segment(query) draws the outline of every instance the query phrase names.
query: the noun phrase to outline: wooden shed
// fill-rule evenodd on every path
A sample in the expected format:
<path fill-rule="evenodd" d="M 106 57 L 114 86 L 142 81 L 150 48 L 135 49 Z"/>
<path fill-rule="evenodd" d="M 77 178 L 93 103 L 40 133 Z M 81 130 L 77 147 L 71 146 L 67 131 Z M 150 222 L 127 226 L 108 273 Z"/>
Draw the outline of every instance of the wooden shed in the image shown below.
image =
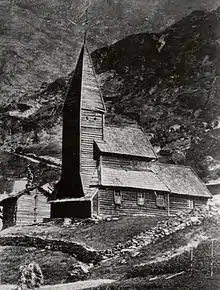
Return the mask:
<path fill-rule="evenodd" d="M 13 226 L 18 225 L 16 226 L 21 226 L 30 225 L 36 223 L 43 222 L 44 219 L 50 219 L 50 206 L 47 202 L 47 197 L 41 193 L 37 189 L 30 191 L 25 191 L 18 193 L 14 195 L 3 198 L 0 202 L 0 206 L 2 206 L 2 229 Z"/>
<path fill-rule="evenodd" d="M 2 161 L 0 164 L 0 201 L 2 228 L 5 228 L 16 225 L 20 226 L 35 223 L 42 222 L 44 218 L 50 218 L 50 206 L 47 201 L 48 195 L 46 192 L 41 189 L 41 185 L 45 185 L 46 181 L 52 182 L 57 179 L 57 176 L 60 170 L 39 162 L 31 162 L 26 158 L 5 152 L 1 152 L 0 157 Z M 30 169 L 33 173 L 33 180 L 31 185 L 28 176 Z"/>
<path fill-rule="evenodd" d="M 62 172 L 61 177 L 51 198 L 51 217 L 78 217 L 85 218 L 95 215 L 130 215 L 134 214 L 155 215 L 169 215 L 184 209 L 191 209 L 197 206 L 206 204 L 211 195 L 203 183 L 189 167 L 160 164 L 151 144 L 142 128 L 137 126 L 106 126 L 105 121 L 105 107 L 91 59 L 87 48 L 84 42 L 80 52 L 75 71 L 69 85 L 63 111 L 63 141 Z"/>

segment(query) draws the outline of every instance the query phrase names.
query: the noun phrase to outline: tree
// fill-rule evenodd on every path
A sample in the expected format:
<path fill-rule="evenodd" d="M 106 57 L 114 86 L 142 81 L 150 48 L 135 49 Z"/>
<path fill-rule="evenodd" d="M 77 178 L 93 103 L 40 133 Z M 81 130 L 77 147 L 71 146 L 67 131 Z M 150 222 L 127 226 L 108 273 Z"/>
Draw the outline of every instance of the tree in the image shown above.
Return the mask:
<path fill-rule="evenodd" d="M 36 262 L 32 262 L 28 265 L 24 265 L 20 266 L 19 271 L 18 281 L 18 285 L 17 289 L 21 290 L 26 289 L 33 289 L 38 288 L 43 285 L 44 281 L 44 280 L 41 268 L 40 268 L 39 264 L 35 263 Z"/>

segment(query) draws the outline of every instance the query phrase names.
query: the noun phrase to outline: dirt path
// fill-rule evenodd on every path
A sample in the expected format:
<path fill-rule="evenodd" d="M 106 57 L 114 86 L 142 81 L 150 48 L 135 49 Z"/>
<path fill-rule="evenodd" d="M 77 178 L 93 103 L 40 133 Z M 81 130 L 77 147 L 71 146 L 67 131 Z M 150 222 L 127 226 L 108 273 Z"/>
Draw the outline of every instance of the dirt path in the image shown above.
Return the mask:
<path fill-rule="evenodd" d="M 100 279 L 96 280 L 92 280 L 80 281 L 72 283 L 63 284 L 51 285 L 47 285 L 37 289 L 42 290 L 82 290 L 89 289 L 109 284 L 115 282 L 115 280 L 103 279 Z M 16 285 L 0 285 L 0 290 L 12 290 L 16 288 Z"/>

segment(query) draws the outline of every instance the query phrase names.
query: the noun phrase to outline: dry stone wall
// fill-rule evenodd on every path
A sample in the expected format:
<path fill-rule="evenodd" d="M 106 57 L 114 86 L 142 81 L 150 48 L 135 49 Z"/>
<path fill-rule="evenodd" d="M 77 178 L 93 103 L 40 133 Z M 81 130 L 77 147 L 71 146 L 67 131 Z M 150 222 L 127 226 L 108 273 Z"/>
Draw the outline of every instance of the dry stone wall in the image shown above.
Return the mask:
<path fill-rule="evenodd" d="M 136 256 L 139 254 L 139 250 L 143 247 L 155 242 L 168 236 L 178 231 L 186 229 L 187 227 L 198 226 L 202 224 L 206 221 L 210 220 L 215 223 L 219 223 L 220 213 L 218 209 L 213 206 L 211 210 L 206 207 L 201 207 L 194 210 L 188 211 L 183 211 L 167 219 L 157 223 L 157 225 L 151 229 L 144 232 L 134 237 L 130 240 L 123 244 L 119 243 L 112 249 L 107 250 L 103 252 L 104 258 L 108 258 L 112 257 L 116 255 L 127 255 Z"/>

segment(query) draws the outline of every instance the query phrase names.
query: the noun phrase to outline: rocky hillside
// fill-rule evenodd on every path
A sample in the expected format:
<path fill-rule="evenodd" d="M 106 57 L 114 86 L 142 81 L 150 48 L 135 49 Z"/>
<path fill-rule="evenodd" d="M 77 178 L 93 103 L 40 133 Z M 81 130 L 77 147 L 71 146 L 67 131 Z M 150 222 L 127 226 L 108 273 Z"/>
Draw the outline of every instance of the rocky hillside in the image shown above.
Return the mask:
<path fill-rule="evenodd" d="M 148 33 L 133 34 L 111 45 L 94 51 L 92 55 L 108 109 L 108 123 L 135 122 L 141 124 L 152 138 L 152 142 L 160 152 L 161 159 L 190 164 L 195 168 L 202 178 L 217 178 L 220 172 L 219 139 L 220 118 L 219 113 L 219 60 L 220 38 L 219 28 L 220 20 L 220 9 L 209 11 L 195 11 L 179 20 L 183 16 L 195 8 L 215 8 L 219 1 L 212 1 L 208 7 L 203 1 L 196 1 L 190 4 L 177 1 L 172 5 L 160 3 L 156 7 L 150 2 L 145 6 L 143 1 L 122 1 L 106 1 L 93 1 L 89 12 L 90 26 L 88 36 L 89 43 L 95 48 L 94 42 L 99 47 L 120 38 L 123 30 L 125 34 L 137 31 L 148 30 Z M 87 1 L 79 2 L 77 7 L 68 6 L 68 1 L 60 3 L 54 1 L 52 7 L 46 4 L 36 5 L 21 1 L 7 8 L 14 21 L 6 20 L 3 36 L 3 61 L 1 82 L 2 96 L 0 107 L 0 123 L 1 149 L 9 149 L 52 156 L 60 158 L 61 148 L 61 112 L 70 72 L 74 66 L 83 34 L 83 12 L 87 6 Z M 152 21 L 143 22 L 142 16 L 149 7 L 149 16 Z M 136 11 L 131 19 L 132 26 L 127 25 L 132 12 Z M 120 22 L 122 30 L 115 29 Z M 161 17 L 166 9 L 167 18 Z M 107 32 L 101 35 L 96 31 L 98 30 Z M 51 8 L 56 12 L 52 19 Z M 141 22 L 135 22 L 138 14 Z M 30 21 L 34 17 L 40 21 Z M 167 27 L 164 31 L 160 31 L 161 27 Z M 27 34 L 16 32 L 27 31 Z M 96 17 L 98 12 L 100 19 Z"/>
<path fill-rule="evenodd" d="M 0 2 L 0 18 L 1 28 L 0 39 L 1 43 L 0 54 L 0 84 L 1 102 L 15 99 L 22 98 L 23 94 L 33 92 L 40 87 L 43 82 L 49 83 L 61 77 L 65 77 L 73 69 L 80 43 L 81 43 L 84 29 L 85 17 L 85 10 L 90 4 L 88 15 L 89 24 L 88 37 L 92 49 L 95 48 L 105 46 L 130 34 L 142 31 L 158 31 L 162 28 L 171 24 L 196 9 L 213 9 L 219 4 L 220 0 L 194 0 L 193 2 L 188 0 L 165 1 L 161 0 L 157 1 L 133 0 L 65 0 L 61 1 L 55 0 L 50 1 L 34 0 L 30 1 L 24 0 L 6 0 Z"/>
<path fill-rule="evenodd" d="M 153 144 L 161 147 L 161 155 L 171 155 L 178 151 L 183 154 L 183 161 L 194 166 L 203 178 L 208 173 L 203 165 L 206 156 L 210 155 L 219 160 L 219 141 L 220 97 L 219 93 L 220 83 L 219 75 L 220 61 L 220 35 L 219 31 L 220 19 L 220 9 L 211 12 L 195 11 L 180 21 L 172 25 L 160 33 L 146 33 L 130 36 L 108 47 L 95 51 L 92 55 L 98 72 L 100 76 L 105 97 L 107 102 L 110 122 L 121 123 L 124 117 L 132 119 L 142 125 L 151 135 Z M 112 95 L 112 88 L 115 89 Z"/>
<path fill-rule="evenodd" d="M 0 106 L 0 146 L 2 150 L 11 151 L 19 153 L 34 154 L 61 159 L 62 133 L 62 111 L 65 95 L 67 89 L 68 77 L 66 78 L 60 78 L 33 93 L 23 95 L 22 99 L 18 100 L 14 100 L 10 103 L 2 103 Z"/>

